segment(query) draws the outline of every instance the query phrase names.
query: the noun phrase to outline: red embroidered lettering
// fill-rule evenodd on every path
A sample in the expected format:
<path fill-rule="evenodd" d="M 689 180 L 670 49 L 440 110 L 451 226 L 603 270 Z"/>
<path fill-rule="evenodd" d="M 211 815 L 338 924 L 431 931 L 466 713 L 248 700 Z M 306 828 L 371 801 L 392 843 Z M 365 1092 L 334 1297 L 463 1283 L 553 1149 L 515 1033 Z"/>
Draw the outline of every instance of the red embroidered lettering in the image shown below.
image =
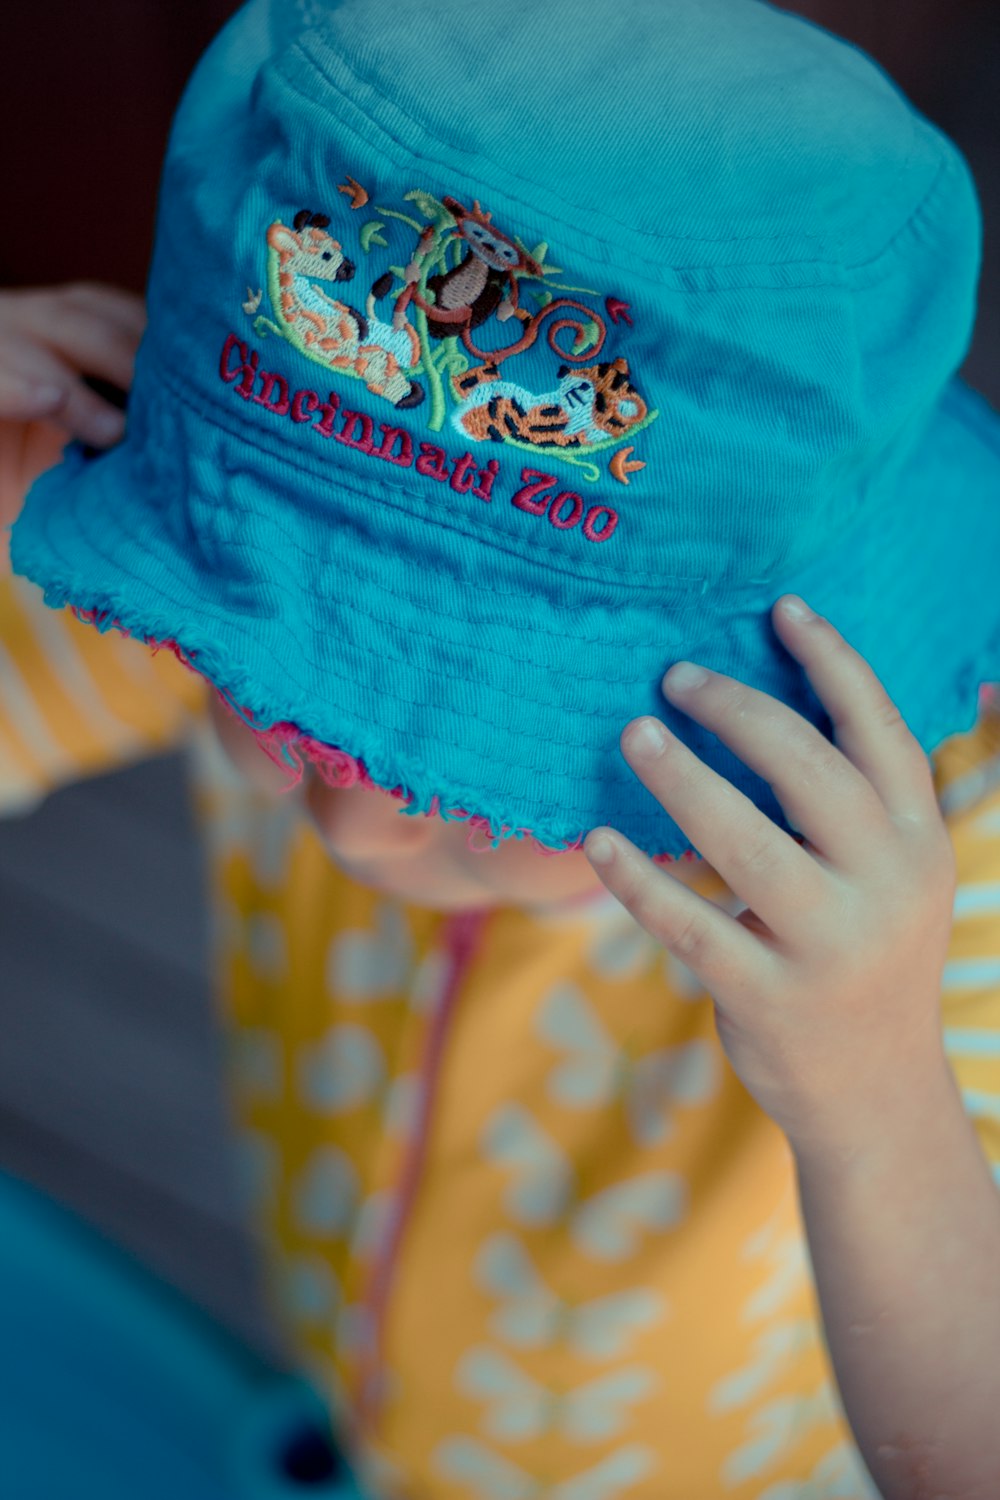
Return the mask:
<path fill-rule="evenodd" d="M 219 371 L 222 379 L 228 383 L 235 381 L 241 372 L 243 377 L 236 389 L 240 396 L 247 400 L 251 399 L 253 386 L 259 362 L 259 354 L 255 351 L 249 352 L 246 344 L 239 340 L 235 334 L 230 333 L 226 340 L 220 359 Z M 229 358 L 234 349 L 240 355 L 240 363 L 234 368 L 229 367 Z"/>
<path fill-rule="evenodd" d="M 549 510 L 548 517 L 551 524 L 559 529 L 569 529 L 577 525 L 584 510 L 584 503 L 580 496 L 574 492 L 561 492 L 553 501 Z M 563 502 L 568 500 L 574 503 L 570 516 L 562 519 L 559 514 Z"/>
<path fill-rule="evenodd" d="M 287 383 L 281 375 L 266 371 L 261 369 L 259 373 L 262 383 L 261 393 L 253 396 L 252 400 L 278 415 L 288 415 L 290 408 L 289 396 Z M 281 393 L 277 402 L 272 400 L 272 393 L 277 384 Z"/>
<path fill-rule="evenodd" d="M 311 390 L 299 390 L 294 395 L 291 406 L 291 418 L 297 422 L 308 422 L 319 405 L 319 399 L 317 393 Z"/>
<path fill-rule="evenodd" d="M 619 516 L 616 511 L 608 507 L 594 507 L 588 514 L 583 526 L 583 532 L 589 541 L 600 542 L 607 540 L 614 532 L 618 524 Z M 607 515 L 610 519 L 608 524 L 599 531 L 595 529 L 596 518 Z"/>
<path fill-rule="evenodd" d="M 372 450 L 373 456 L 406 467 L 411 466 L 413 459 L 412 441 L 406 429 L 401 429 L 382 423 L 380 427 L 384 435 L 381 447 Z M 398 454 L 391 452 L 398 438 L 402 448 Z"/>
<path fill-rule="evenodd" d="M 414 440 L 408 430 L 385 422 L 379 424 L 382 437 L 377 448 L 372 441 L 374 420 L 365 413 L 341 407 L 340 395 L 331 390 L 328 401 L 322 401 L 314 390 L 300 389 L 289 399 L 288 381 L 282 375 L 259 368 L 259 353 L 229 333 L 219 360 L 220 379 L 233 386 L 239 395 L 278 416 L 290 416 L 293 422 L 307 424 L 323 438 L 330 438 L 371 456 L 407 469 L 414 465 Z M 459 495 L 470 495 L 490 503 L 494 484 L 501 476 L 501 462 L 493 458 L 479 469 L 470 451 L 452 459 L 443 447 L 421 440 L 415 466 L 419 474 L 447 484 Z M 537 517 L 547 514 L 550 524 L 560 531 L 578 528 L 585 510 L 584 499 L 574 491 L 556 491 L 557 479 L 542 471 L 525 467 L 521 472 L 522 485 L 511 498 L 513 506 Z M 594 505 L 587 513 L 581 529 L 588 542 L 603 542 L 610 538 L 619 524 L 619 514 L 607 505 Z M 332 427 L 338 412 L 343 418 L 341 430 L 335 433 Z M 261 391 L 254 396 L 252 389 L 259 373 Z M 321 420 L 311 421 L 317 412 Z"/>
<path fill-rule="evenodd" d="M 477 474 L 475 461 L 470 453 L 466 453 L 460 459 L 456 460 L 450 481 L 451 487 L 454 491 L 461 494 L 468 493 L 473 487 Z"/>
<path fill-rule="evenodd" d="M 536 480 L 536 483 L 526 483 L 512 498 L 512 504 L 521 509 L 535 515 L 542 515 L 545 511 L 550 499 L 544 494 L 538 501 L 533 498 L 550 486 L 554 486 L 556 482 L 555 477 L 530 468 L 523 468 L 521 475 L 522 480 Z"/>
<path fill-rule="evenodd" d="M 334 419 L 340 403 L 340 396 L 331 391 L 329 395 L 329 402 L 319 404 L 319 408 L 324 414 L 321 421 L 313 425 L 313 430 L 326 438 L 333 436 L 332 428 Z"/>
<path fill-rule="evenodd" d="M 372 452 L 372 441 L 373 421 L 371 417 L 366 414 L 345 408 L 343 412 L 344 426 L 341 432 L 333 434 L 336 440 L 352 447 L 368 453 Z M 360 422 L 363 435 L 359 440 L 352 435 L 354 427 Z"/>
<path fill-rule="evenodd" d="M 494 459 L 489 461 L 485 468 L 479 471 L 480 484 L 471 490 L 471 494 L 486 501 L 490 501 L 493 484 L 499 473 L 499 462 Z"/>
<path fill-rule="evenodd" d="M 416 468 L 417 472 L 443 482 L 448 481 L 447 459 L 445 451 L 441 448 L 426 442 L 420 442 L 420 454 L 416 461 Z"/>
<path fill-rule="evenodd" d="M 249 355 L 248 347 L 235 334 L 230 333 L 225 342 L 220 359 L 219 373 L 222 379 L 228 383 L 235 381 L 241 370 L 246 368 Z M 228 364 L 229 358 L 234 349 L 239 355 L 239 362 L 235 368 L 229 369 Z"/>

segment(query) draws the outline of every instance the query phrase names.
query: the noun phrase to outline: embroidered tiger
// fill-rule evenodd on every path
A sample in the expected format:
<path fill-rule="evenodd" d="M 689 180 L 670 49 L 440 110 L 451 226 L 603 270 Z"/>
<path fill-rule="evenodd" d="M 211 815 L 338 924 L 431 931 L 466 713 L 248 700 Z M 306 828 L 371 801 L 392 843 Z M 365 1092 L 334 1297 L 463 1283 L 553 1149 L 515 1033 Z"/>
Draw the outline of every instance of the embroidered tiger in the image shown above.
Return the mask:
<path fill-rule="evenodd" d="M 559 387 L 538 397 L 488 365 L 475 366 L 463 374 L 452 376 L 452 386 L 458 403 L 451 419 L 457 431 L 477 441 L 523 441 L 537 446 L 584 447 L 620 438 L 647 416 L 648 406 L 630 381 L 628 363 L 622 358 L 581 368 L 558 367 Z"/>

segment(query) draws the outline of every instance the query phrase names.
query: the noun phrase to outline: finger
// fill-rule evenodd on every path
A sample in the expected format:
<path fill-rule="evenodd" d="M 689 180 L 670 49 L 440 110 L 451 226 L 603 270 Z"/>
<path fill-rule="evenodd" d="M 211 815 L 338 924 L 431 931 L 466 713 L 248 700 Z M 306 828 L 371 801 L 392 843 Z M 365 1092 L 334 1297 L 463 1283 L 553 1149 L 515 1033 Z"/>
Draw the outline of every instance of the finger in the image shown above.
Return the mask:
<path fill-rule="evenodd" d="M 621 749 L 635 772 L 728 886 L 781 940 L 791 942 L 804 931 L 810 913 L 821 909 L 828 894 L 829 872 L 726 779 L 707 766 L 679 740 L 666 731 L 662 749 L 643 749 L 631 723 L 622 735 Z M 745 738 L 753 729 L 740 721 L 737 732 Z M 775 760 L 770 761 L 769 774 L 774 775 Z M 724 737 L 722 724 L 714 732 Z M 773 707 L 775 701 L 760 695 Z"/>
<path fill-rule="evenodd" d="M 41 335 L 46 345 L 82 373 L 104 377 L 124 391 L 128 391 L 132 384 L 138 337 L 116 320 L 112 320 L 91 305 L 66 298 L 60 302 L 57 316 Z"/>
<path fill-rule="evenodd" d="M 104 319 L 114 322 L 137 344 L 145 331 L 147 316 L 144 298 L 128 290 L 95 281 L 77 281 L 69 284 L 65 290 L 67 296 L 80 305 L 88 308 Z"/>
<path fill-rule="evenodd" d="M 891 827 L 888 813 L 872 783 L 820 730 L 784 703 L 733 678 L 706 670 L 703 684 L 685 687 L 670 671 L 662 684 L 668 699 L 725 743 L 740 759 L 770 785 L 791 827 L 802 833 L 829 864 L 841 872 L 869 871 L 886 847 Z M 697 808 L 689 809 L 700 835 L 707 839 L 711 830 L 704 825 L 711 812 L 704 798 Z M 686 789 L 708 792 L 709 785 L 689 764 L 685 781 Z M 761 829 L 754 837 L 757 860 L 765 870 L 771 862 Z M 703 852 L 714 864 L 716 853 L 733 869 L 733 853 L 708 846 Z M 823 682 L 815 684 L 822 699 Z"/>
<path fill-rule="evenodd" d="M 56 413 L 65 401 L 65 390 L 63 385 L 54 380 L 34 379 L 20 370 L 13 369 L 0 362 L 0 420 L 23 422 L 43 419 Z"/>
<path fill-rule="evenodd" d="M 588 834 L 583 847 L 603 883 L 652 937 L 686 965 L 714 997 L 734 998 L 748 984 L 759 994 L 761 985 L 776 983 L 775 958 L 761 941 L 726 912 L 662 870 L 620 832 L 603 827 Z M 595 861 L 591 852 L 596 838 L 607 839 L 613 851 L 608 863 Z"/>
<path fill-rule="evenodd" d="M 62 398 L 42 416 L 63 426 L 71 436 L 97 447 L 105 447 L 119 440 L 124 432 L 125 419 L 123 414 L 86 387 L 76 372 L 68 367 L 53 351 L 26 338 L 0 338 L 0 368 L 10 380 L 30 383 L 44 387 L 58 387 Z"/>
<path fill-rule="evenodd" d="M 889 819 L 898 824 L 938 824 L 940 817 L 932 764 L 869 663 L 824 617 L 816 614 L 800 623 L 788 618 L 779 601 L 772 613 L 782 643 L 801 663 L 834 728 L 834 741 L 839 751 L 874 790 Z"/>

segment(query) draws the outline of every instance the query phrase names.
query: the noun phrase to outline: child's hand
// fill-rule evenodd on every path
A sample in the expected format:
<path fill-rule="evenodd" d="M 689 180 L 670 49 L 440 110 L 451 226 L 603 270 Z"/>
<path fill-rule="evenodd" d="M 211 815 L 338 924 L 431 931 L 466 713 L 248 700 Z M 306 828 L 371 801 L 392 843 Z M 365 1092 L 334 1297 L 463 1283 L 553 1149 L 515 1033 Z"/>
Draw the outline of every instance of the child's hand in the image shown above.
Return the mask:
<path fill-rule="evenodd" d="M 852 1122 L 859 1133 L 946 1063 L 940 1019 L 941 982 L 952 930 L 957 871 L 953 846 L 936 799 L 931 764 L 866 661 L 820 616 L 796 624 L 777 607 L 772 615 L 782 643 L 800 661 L 835 727 L 836 750 L 809 722 L 773 698 L 718 673 L 683 695 L 663 684 L 671 701 L 715 734 L 772 787 L 791 826 L 808 837 L 801 846 L 671 735 L 661 755 L 637 754 L 627 725 L 621 746 L 644 783 L 747 908 L 735 918 L 674 879 L 616 831 L 616 857 L 597 874 L 641 925 L 699 977 L 714 1001 L 721 1044 L 747 1090 L 795 1144 L 839 1140 Z M 589 857 L 596 830 L 583 845 Z"/>
<path fill-rule="evenodd" d="M 7 569 L 7 530 L 17 517 L 27 491 L 35 477 L 59 460 L 63 447 L 72 436 L 96 447 L 107 447 L 122 438 L 125 415 L 86 386 L 81 376 L 98 376 L 126 392 L 131 386 L 135 353 L 145 325 L 144 301 L 133 293 L 96 283 L 79 282 L 52 288 L 0 290 L 0 574 Z"/>

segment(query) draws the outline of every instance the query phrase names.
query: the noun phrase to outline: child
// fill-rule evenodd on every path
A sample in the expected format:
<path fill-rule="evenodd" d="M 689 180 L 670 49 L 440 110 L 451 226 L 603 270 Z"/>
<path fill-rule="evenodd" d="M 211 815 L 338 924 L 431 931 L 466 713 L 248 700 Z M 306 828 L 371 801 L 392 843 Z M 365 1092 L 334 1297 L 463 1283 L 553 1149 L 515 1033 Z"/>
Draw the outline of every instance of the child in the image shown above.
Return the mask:
<path fill-rule="evenodd" d="M 15 711 L 0 721 L 11 798 L 190 733 L 212 863 L 218 973 L 236 1109 L 274 1298 L 374 1499 L 832 1500 L 982 1492 L 998 1477 L 1000 1181 L 998 932 L 1000 715 L 981 687 L 997 670 L 998 422 L 953 376 L 968 342 L 979 260 L 975 197 L 959 155 L 858 52 L 754 0 L 639 0 L 586 23 L 579 5 L 290 7 L 250 0 L 199 64 L 174 124 L 126 437 L 105 455 L 74 370 L 121 379 L 133 308 L 94 287 L 0 300 L 8 418 L 57 415 L 79 441 L 33 486 L 11 534 L 13 568 L 46 591 L 8 579 L 2 617 L 12 683 L 28 680 L 46 741 Z M 78 651 L 93 684 L 93 716 L 59 693 L 57 662 Z M 660 680 L 686 654 L 722 674 L 685 698 Z M 643 759 L 630 734 L 637 715 L 670 724 L 673 747 Z M 795 590 L 828 618 L 796 623 L 775 607 Z M 596 829 L 614 829 L 615 862 L 597 864 Z M 61 392 L 32 408 L 24 376 Z"/>

